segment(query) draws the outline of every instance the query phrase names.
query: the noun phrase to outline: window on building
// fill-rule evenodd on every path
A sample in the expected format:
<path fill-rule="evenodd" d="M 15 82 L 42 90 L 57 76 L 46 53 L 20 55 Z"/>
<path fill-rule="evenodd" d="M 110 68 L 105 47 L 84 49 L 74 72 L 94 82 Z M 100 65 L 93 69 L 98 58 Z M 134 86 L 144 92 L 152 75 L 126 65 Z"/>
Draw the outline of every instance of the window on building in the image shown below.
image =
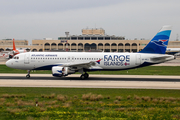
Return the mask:
<path fill-rule="evenodd" d="M 85 40 L 90 40 L 90 37 L 85 37 Z"/>

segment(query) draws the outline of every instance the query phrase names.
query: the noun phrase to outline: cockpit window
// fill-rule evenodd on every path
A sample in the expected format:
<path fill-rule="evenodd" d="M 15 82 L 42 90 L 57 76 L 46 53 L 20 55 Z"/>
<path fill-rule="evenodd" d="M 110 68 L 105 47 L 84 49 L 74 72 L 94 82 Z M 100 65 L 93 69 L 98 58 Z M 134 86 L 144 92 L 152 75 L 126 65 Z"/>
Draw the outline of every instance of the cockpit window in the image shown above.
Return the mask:
<path fill-rule="evenodd" d="M 15 56 L 14 59 L 18 59 L 20 58 Z"/>

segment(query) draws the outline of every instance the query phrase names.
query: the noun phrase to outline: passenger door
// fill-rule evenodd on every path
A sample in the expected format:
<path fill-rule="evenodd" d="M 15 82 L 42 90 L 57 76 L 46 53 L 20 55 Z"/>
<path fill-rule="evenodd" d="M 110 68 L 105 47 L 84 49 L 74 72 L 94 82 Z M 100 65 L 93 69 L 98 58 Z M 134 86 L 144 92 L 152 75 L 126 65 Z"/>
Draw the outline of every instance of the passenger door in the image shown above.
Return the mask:
<path fill-rule="evenodd" d="M 31 53 L 26 53 L 24 57 L 24 64 L 29 64 L 30 54 Z"/>

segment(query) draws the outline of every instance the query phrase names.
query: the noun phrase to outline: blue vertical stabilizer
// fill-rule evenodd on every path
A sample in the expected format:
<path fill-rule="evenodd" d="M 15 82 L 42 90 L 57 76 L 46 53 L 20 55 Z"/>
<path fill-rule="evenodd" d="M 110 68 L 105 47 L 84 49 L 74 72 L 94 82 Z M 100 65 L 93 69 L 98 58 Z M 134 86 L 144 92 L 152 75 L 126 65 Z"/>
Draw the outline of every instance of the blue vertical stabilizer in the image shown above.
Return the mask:
<path fill-rule="evenodd" d="M 162 28 L 154 37 L 147 45 L 144 49 L 143 49 L 138 53 L 145 53 L 160 54 L 165 54 L 169 39 L 171 32 L 171 28 L 173 27 L 169 26 L 163 26 Z"/>

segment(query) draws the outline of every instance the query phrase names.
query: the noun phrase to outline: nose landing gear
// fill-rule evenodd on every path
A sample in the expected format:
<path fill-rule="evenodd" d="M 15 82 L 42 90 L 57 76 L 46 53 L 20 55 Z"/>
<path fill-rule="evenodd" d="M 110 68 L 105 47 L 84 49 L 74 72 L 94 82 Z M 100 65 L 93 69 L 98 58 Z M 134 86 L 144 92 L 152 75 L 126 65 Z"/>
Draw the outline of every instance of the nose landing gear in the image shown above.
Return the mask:
<path fill-rule="evenodd" d="M 30 78 L 30 71 L 32 70 L 28 70 L 28 72 L 26 76 L 26 78 Z"/>

